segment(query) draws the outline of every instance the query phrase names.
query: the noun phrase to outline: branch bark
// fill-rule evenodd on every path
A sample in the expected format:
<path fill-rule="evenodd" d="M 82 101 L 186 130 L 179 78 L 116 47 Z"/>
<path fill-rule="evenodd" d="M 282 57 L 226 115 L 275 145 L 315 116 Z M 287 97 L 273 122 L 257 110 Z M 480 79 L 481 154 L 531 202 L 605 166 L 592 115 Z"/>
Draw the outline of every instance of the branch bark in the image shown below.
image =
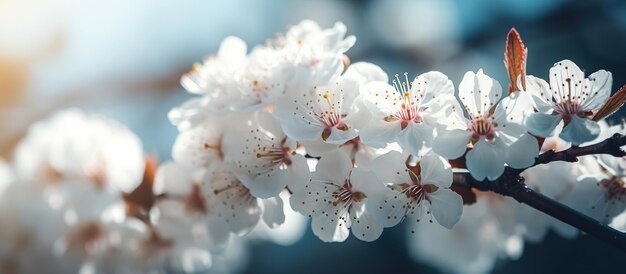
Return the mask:
<path fill-rule="evenodd" d="M 470 189 L 474 188 L 483 191 L 492 191 L 502 195 L 512 197 L 518 201 L 534 208 L 600 239 L 626 252 L 626 234 L 601 223 L 577 211 L 531 189 L 524 183 L 524 179 L 519 175 L 526 169 L 515 169 L 507 167 L 501 177 L 493 181 L 486 180 L 479 181 L 471 177 L 469 173 L 454 173 L 454 186 Z M 616 134 L 602 142 L 592 145 L 581 147 L 572 147 L 561 152 L 549 151 L 538 156 L 533 166 L 558 161 L 576 162 L 580 156 L 599 154 L 606 154 L 618 157 L 626 156 L 621 147 L 626 145 L 626 135 Z"/>

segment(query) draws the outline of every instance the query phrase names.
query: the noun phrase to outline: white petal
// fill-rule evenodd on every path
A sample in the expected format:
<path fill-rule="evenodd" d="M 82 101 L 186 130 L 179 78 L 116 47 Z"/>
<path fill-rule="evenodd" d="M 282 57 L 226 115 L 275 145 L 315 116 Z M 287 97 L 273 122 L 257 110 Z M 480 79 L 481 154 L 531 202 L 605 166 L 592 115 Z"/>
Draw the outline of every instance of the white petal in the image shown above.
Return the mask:
<path fill-rule="evenodd" d="M 350 175 L 350 183 L 351 181 L 353 191 L 361 192 L 367 196 L 367 199 L 373 198 L 377 198 L 383 195 L 387 188 L 374 172 L 358 167 L 353 169 Z"/>
<path fill-rule="evenodd" d="M 353 128 L 351 127 L 347 130 L 343 130 L 336 128 L 332 128 L 330 134 L 326 140 L 325 139 L 326 143 L 339 145 L 351 140 L 357 137 L 358 135 L 357 131 Z"/>
<path fill-rule="evenodd" d="M 381 181 L 385 184 L 391 184 L 406 183 L 411 181 L 405 163 L 405 159 L 400 152 L 395 151 L 391 151 L 387 153 L 380 156 L 373 160 L 372 167 L 373 170 Z"/>
<path fill-rule="evenodd" d="M 346 240 L 349 235 L 349 231 L 347 223 L 339 217 L 347 218 L 348 222 L 350 217 L 346 209 L 339 212 L 333 207 L 331 211 L 320 214 L 313 216 L 311 224 L 314 234 L 321 240 L 325 242 L 342 242 Z"/>
<path fill-rule="evenodd" d="M 290 173 L 287 169 L 281 169 L 277 168 L 272 172 L 255 176 L 252 181 L 246 180 L 246 177 L 242 177 L 238 176 L 243 184 L 249 189 L 253 196 L 260 198 L 268 198 L 277 196 L 287 185 L 291 181 L 292 177 Z"/>
<path fill-rule="evenodd" d="M 374 206 L 375 214 L 379 216 L 379 219 L 384 227 L 392 227 L 400 223 L 404 219 L 407 212 L 407 205 L 409 205 L 411 201 L 406 195 L 399 192 L 391 190 L 387 190 L 384 194 L 383 198 L 379 201 L 377 201 L 378 206 Z"/>
<path fill-rule="evenodd" d="M 279 121 L 285 134 L 296 141 L 315 141 L 320 140 L 324 127 L 321 123 L 316 123 L 308 121 L 309 115 L 306 109 L 294 101 L 299 99 L 289 96 L 283 96 L 277 100 L 273 114 Z"/>
<path fill-rule="evenodd" d="M 433 184 L 441 188 L 451 186 L 453 178 L 452 170 L 446 160 L 439 156 L 433 153 L 429 153 L 420 159 L 419 163 L 421 170 L 421 182 L 424 184 Z"/>
<path fill-rule="evenodd" d="M 533 113 L 527 118 L 525 123 L 528 128 L 529 132 L 537 136 L 545 137 L 549 137 L 553 135 L 554 130 L 562 120 L 561 116 L 557 115 L 548 114 L 542 113 Z"/>
<path fill-rule="evenodd" d="M 495 144 L 491 144 L 482 139 L 475 144 L 473 149 L 468 152 L 466 156 L 466 160 L 467 168 L 474 179 L 481 181 L 487 178 L 490 180 L 495 180 L 504 172 L 504 160 L 505 156 L 503 155 L 504 148 L 498 149 Z"/>
<path fill-rule="evenodd" d="M 328 210 L 333 206 L 327 202 L 330 201 L 335 201 L 331 194 L 338 190 L 338 186 L 316 181 L 312 181 L 307 184 L 301 189 L 293 192 L 293 193 L 290 197 L 290 204 L 292 209 L 306 216 L 314 216 Z"/>
<path fill-rule="evenodd" d="M 234 62 L 240 62 L 244 60 L 247 52 L 247 47 L 245 42 L 241 39 L 233 36 L 226 37 L 221 43 L 217 55 L 220 59 L 224 58 L 223 59 Z"/>
<path fill-rule="evenodd" d="M 530 96 L 525 92 L 518 91 L 513 93 L 506 97 L 502 99 L 496 108 L 494 115 L 494 120 L 499 124 L 509 123 L 513 123 L 522 124 L 527 116 L 534 112 L 533 107 Z"/>
<path fill-rule="evenodd" d="M 306 158 L 300 155 L 294 155 L 290 157 L 292 163 L 288 167 L 289 177 L 288 182 L 288 186 L 290 190 L 295 191 L 302 188 L 306 184 L 310 181 L 311 176 L 311 172 L 308 165 Z"/>
<path fill-rule="evenodd" d="M 531 96 L 534 108 L 536 108 L 539 112 L 544 113 L 552 111 L 552 96 L 549 84 L 544 80 L 530 75 L 526 77 L 526 90 Z"/>
<path fill-rule="evenodd" d="M 441 129 L 437 131 L 437 135 L 433 142 L 433 150 L 438 154 L 448 159 L 456 159 L 460 157 L 464 154 L 467 149 L 467 145 L 472 134 L 470 131 L 458 129 L 450 130 Z"/>
<path fill-rule="evenodd" d="M 283 208 L 283 202 L 282 198 L 278 197 L 271 198 L 262 200 L 263 208 L 263 212 L 262 219 L 270 228 L 274 228 L 284 223 L 285 219 L 285 216 Z"/>
<path fill-rule="evenodd" d="M 401 131 L 398 137 L 398 142 L 403 149 L 410 153 L 414 155 L 421 155 L 425 153 L 425 149 L 431 147 L 434 133 L 435 129 L 432 127 L 423 123 L 417 124 L 413 123 L 409 123 L 405 129 Z"/>
<path fill-rule="evenodd" d="M 510 145 L 509 149 L 506 150 L 507 158 L 506 163 L 513 168 L 525 168 L 533 164 L 535 160 L 539 153 L 539 146 L 536 138 L 528 133 L 524 133 L 517 141 Z"/>
<path fill-rule="evenodd" d="M 566 141 L 570 142 L 574 145 L 579 145 L 585 142 L 590 141 L 594 139 L 599 135 L 600 131 L 600 127 L 597 122 L 585 118 L 581 118 L 577 116 L 573 116 L 570 122 L 563 129 L 559 137 Z"/>
<path fill-rule="evenodd" d="M 412 85 L 412 89 L 418 88 L 423 89 L 421 92 L 424 96 L 421 105 L 429 105 L 432 100 L 440 96 L 449 95 L 454 95 L 454 87 L 452 81 L 448 79 L 446 75 L 440 72 L 436 71 L 431 71 L 422 74 L 415 78 Z M 420 83 L 426 83 L 421 85 Z"/>
<path fill-rule="evenodd" d="M 498 102 L 502 95 L 502 89 L 498 81 L 484 74 L 482 69 L 475 73 L 470 71 L 465 74 L 464 77 L 459 86 L 459 91 L 458 96 L 469 114 L 472 116 L 484 115 L 488 113 L 489 109 L 495 105 Z"/>
<path fill-rule="evenodd" d="M 449 189 L 441 188 L 436 191 L 428 195 L 428 197 L 431 203 L 431 209 L 433 216 L 439 224 L 449 229 L 450 229 L 459 221 L 462 214 L 463 201 L 460 195 Z"/>
<path fill-rule="evenodd" d="M 316 167 L 316 170 L 313 176 L 314 179 L 319 180 L 329 181 L 339 185 L 343 184 L 344 181 L 349 178 L 350 171 L 352 170 L 352 160 L 344 153 L 338 150 L 332 152 L 325 155 L 319 161 Z"/>
<path fill-rule="evenodd" d="M 383 226 L 379 221 L 377 216 L 370 213 L 368 208 L 363 204 L 353 204 L 350 209 L 351 227 L 352 232 L 354 236 L 361 240 L 370 242 L 375 240 L 379 238 L 383 231 Z"/>
<path fill-rule="evenodd" d="M 571 83 L 581 83 L 585 81 L 584 74 L 576 64 L 571 61 L 567 59 L 556 63 L 550 70 L 550 87 L 552 88 L 553 96 L 558 102 L 575 95 L 570 93 L 574 87 L 571 87 Z"/>
<path fill-rule="evenodd" d="M 398 104 L 400 104 L 403 99 L 401 94 L 396 91 L 394 87 L 385 82 L 374 81 L 367 84 L 362 87 L 364 102 L 369 111 L 371 112 L 374 119 L 382 119 L 390 115 L 395 114 L 398 109 Z"/>
<path fill-rule="evenodd" d="M 386 147 L 387 143 L 393 143 L 401 130 L 401 125 L 399 121 L 393 122 L 388 122 L 381 119 L 372 119 L 359 132 L 361 141 L 365 144 L 375 147 L 380 148 Z"/>
<path fill-rule="evenodd" d="M 388 77 L 386 73 L 378 66 L 374 64 L 366 62 L 357 62 L 349 66 L 343 75 L 343 77 L 355 80 L 362 85 L 373 81 L 388 82 Z"/>
<path fill-rule="evenodd" d="M 595 111 L 599 109 L 606 103 L 611 94 L 612 82 L 612 74 L 604 70 L 600 70 L 592 74 L 588 77 L 589 82 L 588 97 L 582 103 L 583 109 L 587 111 Z"/>

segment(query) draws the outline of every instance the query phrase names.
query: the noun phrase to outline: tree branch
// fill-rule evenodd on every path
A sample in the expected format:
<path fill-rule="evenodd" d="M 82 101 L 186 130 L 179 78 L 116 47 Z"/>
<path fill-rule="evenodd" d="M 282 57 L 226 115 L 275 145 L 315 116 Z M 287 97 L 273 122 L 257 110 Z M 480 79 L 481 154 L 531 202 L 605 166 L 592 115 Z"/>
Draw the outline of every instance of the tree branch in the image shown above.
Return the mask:
<path fill-rule="evenodd" d="M 626 234 L 612 228 L 552 199 L 532 190 L 524 183 L 524 179 L 519 175 L 526 169 L 515 169 L 507 167 L 501 177 L 493 181 L 486 180 L 479 181 L 471 177 L 469 173 L 454 173 L 454 186 L 470 189 L 474 188 L 483 191 L 492 191 L 502 195 L 512 197 L 519 202 L 530 206 L 555 218 L 598 238 L 626 252 Z M 599 143 L 582 147 L 574 147 L 558 152 L 551 150 L 538 156 L 533 166 L 558 161 L 576 162 L 580 156 L 599 154 L 606 154 L 618 157 L 626 156 L 621 147 L 626 145 L 626 136 L 617 133 Z"/>

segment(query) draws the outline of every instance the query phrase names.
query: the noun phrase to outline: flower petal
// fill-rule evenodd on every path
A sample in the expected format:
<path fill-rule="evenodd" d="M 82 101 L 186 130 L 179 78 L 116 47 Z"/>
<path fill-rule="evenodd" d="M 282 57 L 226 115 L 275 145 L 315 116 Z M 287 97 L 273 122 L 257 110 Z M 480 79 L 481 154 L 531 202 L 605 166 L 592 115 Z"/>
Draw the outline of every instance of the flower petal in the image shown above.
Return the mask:
<path fill-rule="evenodd" d="M 462 214 L 463 206 L 463 202 L 462 197 L 455 192 L 449 189 L 441 188 L 436 191 L 428 195 L 428 197 L 431 203 L 431 209 L 433 216 L 439 224 L 449 229 L 451 229 L 460 219 Z"/>
<path fill-rule="evenodd" d="M 343 77 L 355 80 L 360 84 L 365 84 L 373 81 L 388 82 L 388 77 L 386 73 L 377 65 L 367 62 L 359 62 L 352 64 L 348 67 L 343 75 Z"/>
<path fill-rule="evenodd" d="M 350 217 L 346 209 L 342 209 L 342 213 L 337 208 L 331 207 L 332 209 L 328 212 L 324 212 L 320 214 L 313 216 L 311 224 L 313 232 L 319 239 L 325 242 L 342 242 L 346 240 L 349 235 L 349 231 L 348 226 L 345 220 L 349 221 Z M 344 218 L 343 220 L 340 218 Z"/>
<path fill-rule="evenodd" d="M 569 98 L 576 95 L 570 93 L 572 90 L 571 83 L 581 83 L 585 81 L 584 74 L 576 64 L 569 60 L 566 59 L 556 63 L 550 70 L 550 87 L 552 88 L 553 98 L 558 102 L 560 102 L 564 99 Z"/>
<path fill-rule="evenodd" d="M 434 152 L 448 159 L 455 159 L 460 157 L 464 154 L 467 149 L 467 145 L 472 134 L 470 131 L 460 129 L 448 130 L 442 129 L 437 130 L 437 135 L 434 139 L 433 144 L 433 148 Z"/>
<path fill-rule="evenodd" d="M 585 98 L 582 103 L 583 110 L 590 111 L 595 111 L 599 109 L 606 103 L 609 98 L 611 94 L 612 83 L 613 81 L 611 73 L 604 70 L 599 70 L 588 77 L 589 82 L 588 97 Z"/>
<path fill-rule="evenodd" d="M 265 223 L 271 228 L 275 228 L 284 223 L 285 219 L 285 216 L 283 208 L 283 200 L 279 196 L 261 200 L 263 207 L 263 213 L 262 218 Z"/>
<path fill-rule="evenodd" d="M 459 86 L 458 96 L 469 114 L 472 116 L 484 115 L 488 113 L 490 108 L 494 106 L 498 102 L 502 95 L 502 89 L 498 81 L 484 74 L 481 68 L 477 73 L 469 71 L 464 75 L 464 77 Z"/>
<path fill-rule="evenodd" d="M 468 152 L 466 156 L 466 162 L 467 168 L 474 179 L 481 181 L 487 178 L 490 180 L 495 180 L 504 172 L 504 156 L 503 154 L 504 148 L 498 149 L 495 144 L 489 143 L 483 139 L 482 139 L 475 144 L 473 149 Z"/>
<path fill-rule="evenodd" d="M 528 128 L 528 131 L 534 135 L 544 137 L 549 137 L 553 135 L 554 130 L 558 125 L 562 119 L 559 115 L 555 115 L 542 113 L 533 113 L 527 118 L 525 123 Z"/>
<path fill-rule="evenodd" d="M 401 130 L 401 125 L 399 121 L 392 122 L 388 122 L 381 119 L 373 119 L 359 131 L 360 135 L 360 138 L 363 143 L 374 147 L 381 148 L 385 147 L 389 143 L 394 142 Z"/>
<path fill-rule="evenodd" d="M 401 131 L 398 137 L 398 142 L 401 147 L 409 153 L 417 156 L 419 155 L 423 155 L 431 146 L 434 135 L 434 128 L 424 123 L 417 124 L 413 123 L 409 123 L 405 129 Z"/>
<path fill-rule="evenodd" d="M 357 205 L 359 204 L 355 204 L 350 208 L 351 228 L 352 232 L 355 237 L 361 240 L 370 242 L 375 240 L 379 238 L 383 231 L 383 226 L 379 221 L 376 215 L 370 213 L 369 210 L 365 204 Z"/>
<path fill-rule="evenodd" d="M 570 122 L 563 129 L 559 137 L 566 141 L 570 142 L 574 145 L 579 145 L 585 142 L 593 140 L 600 134 L 600 127 L 597 122 L 585 118 L 581 118 L 577 116 L 573 116 Z"/>
<path fill-rule="evenodd" d="M 453 178 L 451 169 L 449 165 L 446 160 L 439 156 L 433 153 L 429 153 L 421 158 L 419 163 L 421 170 L 421 182 L 424 184 L 431 184 L 435 185 L 439 187 L 450 187 L 452 183 Z"/>
<path fill-rule="evenodd" d="M 539 153 L 539 146 L 536 138 L 528 133 L 524 133 L 516 142 L 512 143 L 507 151 L 506 149 L 507 158 L 506 163 L 513 168 L 525 168 L 532 165 Z"/>
<path fill-rule="evenodd" d="M 316 171 L 312 174 L 314 180 L 329 181 L 340 186 L 344 181 L 349 178 L 350 171 L 352 170 L 352 160 L 344 153 L 338 150 L 334 151 L 324 155 L 319 161 L 316 167 Z"/>
<path fill-rule="evenodd" d="M 545 80 L 530 75 L 526 77 L 526 92 L 531 95 L 533 105 L 539 112 L 543 113 L 552 112 L 552 106 L 551 99 L 552 101 L 552 96 L 549 84 Z"/>
<path fill-rule="evenodd" d="M 391 151 L 380 156 L 373 160 L 372 165 L 373 170 L 376 175 L 384 184 L 393 184 L 406 183 L 412 181 L 408 173 L 408 169 L 406 168 L 405 159 L 400 152 L 395 151 Z"/>

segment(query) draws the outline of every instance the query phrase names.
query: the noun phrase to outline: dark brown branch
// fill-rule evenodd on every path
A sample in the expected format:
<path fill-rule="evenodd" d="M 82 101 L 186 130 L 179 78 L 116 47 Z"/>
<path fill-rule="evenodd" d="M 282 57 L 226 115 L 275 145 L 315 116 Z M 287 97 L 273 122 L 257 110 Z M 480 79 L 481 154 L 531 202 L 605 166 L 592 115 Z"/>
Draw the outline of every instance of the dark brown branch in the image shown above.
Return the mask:
<path fill-rule="evenodd" d="M 458 187 L 470 189 L 474 188 L 483 191 L 492 191 L 502 195 L 512 197 L 517 200 L 583 231 L 619 248 L 626 252 L 626 234 L 616 230 L 593 219 L 552 199 L 534 191 L 526 186 L 523 178 L 519 175 L 526 169 L 515 169 L 507 167 L 501 177 L 493 181 L 486 180 L 482 181 L 476 180 L 467 173 L 458 173 L 454 174 L 454 186 Z M 600 154 L 606 154 L 618 157 L 626 156 L 626 154 L 620 147 L 626 145 L 626 136 L 619 134 L 614 134 L 613 136 L 599 143 L 582 147 L 572 147 L 564 151 L 556 152 L 552 150 L 539 155 L 532 166 L 558 161 L 576 162 L 580 156 Z"/>

